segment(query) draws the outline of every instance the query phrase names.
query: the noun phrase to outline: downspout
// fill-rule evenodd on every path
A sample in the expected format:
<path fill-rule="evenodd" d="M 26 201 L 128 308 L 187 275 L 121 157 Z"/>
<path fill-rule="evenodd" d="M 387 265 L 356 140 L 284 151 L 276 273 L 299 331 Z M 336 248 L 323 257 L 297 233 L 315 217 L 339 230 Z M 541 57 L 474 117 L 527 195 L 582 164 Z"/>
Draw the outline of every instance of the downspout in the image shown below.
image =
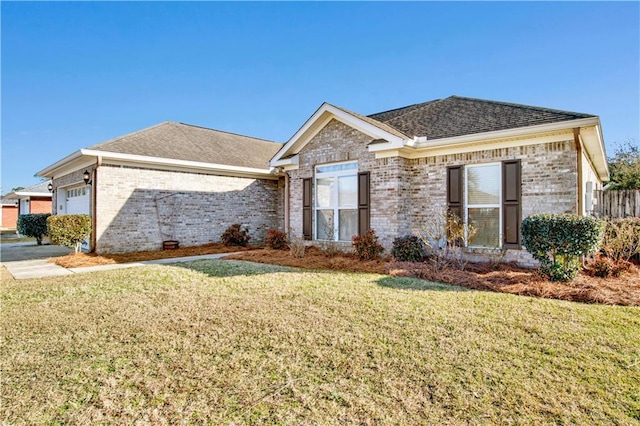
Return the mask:
<path fill-rule="evenodd" d="M 583 181 L 582 158 L 582 145 L 580 139 L 580 128 L 574 128 L 573 131 L 574 137 L 574 141 L 577 153 L 577 185 L 578 189 L 577 198 L 577 214 L 581 216 L 584 214 L 583 201 Z"/>
<path fill-rule="evenodd" d="M 290 234 L 290 230 L 289 207 L 290 202 L 289 189 L 289 176 L 288 172 L 284 172 L 285 184 L 284 194 L 285 198 L 284 201 L 284 229 L 287 234 Z"/>
<path fill-rule="evenodd" d="M 98 155 L 97 159 L 96 164 L 92 171 L 92 188 L 91 195 L 92 199 L 91 208 L 91 228 L 92 226 L 90 241 L 91 248 L 91 252 L 95 252 L 96 248 L 97 240 L 96 230 L 97 222 L 96 216 L 97 208 L 96 210 L 97 194 L 97 170 L 102 164 L 102 157 Z"/>

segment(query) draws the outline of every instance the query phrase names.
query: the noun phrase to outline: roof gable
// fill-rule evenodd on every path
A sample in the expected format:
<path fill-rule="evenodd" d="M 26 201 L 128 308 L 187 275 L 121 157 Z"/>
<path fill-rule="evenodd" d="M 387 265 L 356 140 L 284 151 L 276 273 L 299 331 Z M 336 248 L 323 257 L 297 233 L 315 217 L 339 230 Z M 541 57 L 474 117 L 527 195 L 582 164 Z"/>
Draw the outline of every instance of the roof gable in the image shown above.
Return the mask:
<path fill-rule="evenodd" d="M 308 142 L 333 119 L 341 122 L 375 139 L 382 139 L 402 144 L 402 141 L 407 139 L 406 135 L 392 127 L 375 119 L 358 114 L 340 107 L 324 102 L 316 111 L 276 154 L 271 160 L 270 164 L 273 166 L 282 166 L 294 164 L 296 159 L 295 157 Z"/>

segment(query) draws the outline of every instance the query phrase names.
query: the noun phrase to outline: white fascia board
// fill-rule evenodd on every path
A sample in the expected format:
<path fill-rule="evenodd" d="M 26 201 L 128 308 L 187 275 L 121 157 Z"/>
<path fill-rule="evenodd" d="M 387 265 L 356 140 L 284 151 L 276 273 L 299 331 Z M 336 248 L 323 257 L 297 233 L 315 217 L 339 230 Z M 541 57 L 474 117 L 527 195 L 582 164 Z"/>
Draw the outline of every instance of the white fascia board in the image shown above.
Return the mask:
<path fill-rule="evenodd" d="M 82 154 L 88 156 L 101 157 L 105 160 L 115 160 L 130 163 L 137 163 L 161 166 L 175 167 L 187 169 L 191 169 L 230 174 L 236 174 L 251 175 L 264 178 L 273 177 L 272 169 L 262 169 L 211 163 L 183 160 L 128 154 L 82 149 Z"/>
<path fill-rule="evenodd" d="M 468 143 L 474 143 L 519 137 L 536 134 L 554 132 L 571 129 L 579 127 L 584 127 L 597 125 L 600 122 L 596 116 L 587 118 L 554 123 L 531 126 L 481 133 L 472 134 L 446 138 L 437 139 L 433 139 L 426 142 L 415 143 L 405 147 L 416 151 L 423 150 L 428 150 L 437 147 L 451 146 Z M 385 144 L 369 146 L 370 152 L 385 151 L 393 148 Z"/>
<path fill-rule="evenodd" d="M 394 146 L 404 146 L 407 141 L 359 118 L 325 102 L 318 109 L 289 140 L 272 159 L 270 164 L 275 165 L 283 157 L 287 155 L 299 153 L 300 149 L 311 139 L 333 118 L 374 138 L 388 140 L 389 144 L 379 144 L 387 146 L 387 150 L 390 144 Z"/>
<path fill-rule="evenodd" d="M 585 153 L 589 159 L 594 165 L 597 173 L 600 180 L 605 181 L 610 180 L 607 158 L 602 136 L 601 126 L 599 124 L 595 126 L 587 128 L 581 128 L 580 137 L 586 152 Z"/>
<path fill-rule="evenodd" d="M 58 170 L 66 165 L 70 162 L 79 158 L 83 156 L 82 151 L 83 150 L 79 150 L 75 152 L 52 164 L 48 166 L 35 174 L 40 177 L 51 178 L 56 170 Z"/>
<path fill-rule="evenodd" d="M 17 196 L 21 198 L 32 197 L 47 197 L 51 198 L 51 194 L 49 193 L 35 192 L 25 192 L 20 191 L 13 193 Z M 9 199 L 9 196 L 5 197 Z"/>
<path fill-rule="evenodd" d="M 271 160 L 270 162 L 270 166 L 273 167 L 282 167 L 287 166 L 298 165 L 299 163 L 299 155 L 296 155 L 285 159 L 277 160 Z"/>

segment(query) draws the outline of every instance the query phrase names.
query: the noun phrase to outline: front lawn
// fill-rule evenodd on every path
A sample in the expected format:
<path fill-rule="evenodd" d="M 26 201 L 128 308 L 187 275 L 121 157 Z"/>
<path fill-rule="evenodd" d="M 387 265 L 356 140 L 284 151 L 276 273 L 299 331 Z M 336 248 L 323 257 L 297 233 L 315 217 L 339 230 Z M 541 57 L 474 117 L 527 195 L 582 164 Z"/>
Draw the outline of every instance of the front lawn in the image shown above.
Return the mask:
<path fill-rule="evenodd" d="M 583 304 L 470 290 L 408 278 L 362 273 L 303 271 L 283 267 L 213 260 L 166 266 L 156 266 L 33 280 L 13 280 L 2 267 L 2 343 L 0 361 L 2 382 L 0 416 L 8 424 L 166 423 L 257 424 L 640 424 L 640 308 Z"/>

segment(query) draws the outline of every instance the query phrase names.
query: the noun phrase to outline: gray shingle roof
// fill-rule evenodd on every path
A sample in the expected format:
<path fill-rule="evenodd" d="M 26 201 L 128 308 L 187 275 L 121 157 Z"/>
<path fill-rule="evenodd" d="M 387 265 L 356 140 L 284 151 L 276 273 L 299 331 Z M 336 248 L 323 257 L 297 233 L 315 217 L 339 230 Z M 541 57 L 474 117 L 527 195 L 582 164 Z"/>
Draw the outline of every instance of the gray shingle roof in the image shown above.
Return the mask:
<path fill-rule="evenodd" d="M 591 117 L 595 117 L 594 115 L 509 103 L 454 96 L 436 100 L 370 115 L 369 118 L 382 122 L 410 136 L 425 136 L 429 139 L 436 139 L 538 125 Z"/>
<path fill-rule="evenodd" d="M 21 190 L 15 192 L 34 193 L 41 193 L 44 195 L 51 195 L 48 189 L 48 184 L 51 183 L 47 180 L 46 180 L 22 189 Z"/>
<path fill-rule="evenodd" d="M 283 145 L 278 143 L 256 138 L 175 122 L 164 122 L 154 126 L 89 147 L 88 149 L 111 152 L 189 161 L 228 165 L 232 166 L 268 169 L 268 162 Z"/>

